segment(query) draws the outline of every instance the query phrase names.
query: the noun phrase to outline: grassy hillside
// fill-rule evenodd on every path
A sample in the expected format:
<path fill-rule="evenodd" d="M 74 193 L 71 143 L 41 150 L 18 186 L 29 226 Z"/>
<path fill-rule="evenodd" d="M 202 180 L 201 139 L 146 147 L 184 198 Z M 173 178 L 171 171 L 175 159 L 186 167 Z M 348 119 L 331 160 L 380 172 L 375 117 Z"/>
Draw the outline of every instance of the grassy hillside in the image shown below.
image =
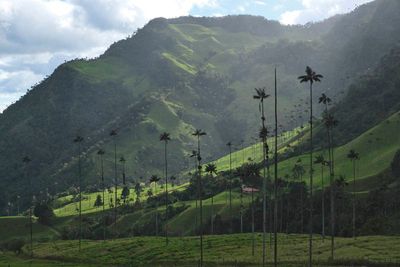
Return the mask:
<path fill-rule="evenodd" d="M 169 245 L 165 246 L 163 237 L 138 237 L 134 238 L 103 242 L 87 241 L 82 242 L 82 253 L 77 252 L 77 241 L 57 241 L 53 243 L 35 244 L 34 249 L 35 260 L 53 260 L 67 264 L 71 263 L 87 265 L 94 265 L 99 264 L 108 265 L 161 266 L 193 266 L 199 258 L 199 241 L 198 237 L 171 238 Z M 356 241 L 349 238 L 337 238 L 337 258 L 334 265 L 355 266 L 363 266 L 374 263 L 378 266 L 388 266 L 389 262 L 396 263 L 400 261 L 400 247 L 399 238 L 393 237 L 372 236 L 374 237 L 361 237 Z M 249 266 L 258 266 L 261 261 L 261 234 L 256 234 L 256 247 L 255 256 L 251 256 L 251 234 L 237 234 L 235 235 L 205 236 L 204 259 L 206 266 L 236 266 L 235 262 Z M 278 236 L 280 266 L 303 266 L 307 260 L 306 247 L 308 240 L 306 235 L 282 235 Z M 330 266 L 327 262 L 330 253 L 329 242 L 322 243 L 321 239 L 316 238 L 315 245 L 315 260 L 318 266 Z M 7 258 L 2 256 L 0 263 L 12 263 L 19 260 L 15 256 Z M 268 261 L 272 262 L 272 257 L 268 257 Z"/>
<path fill-rule="evenodd" d="M 77 210 L 79 203 L 77 200 L 71 203 L 73 197 L 74 196 L 70 195 L 56 199 L 56 204 L 61 207 L 54 210 L 55 215 L 59 217 L 75 215 L 79 212 Z M 94 207 L 94 203 L 96 199 L 97 195 L 103 196 L 100 190 L 99 192 L 89 193 L 82 193 L 82 214 L 93 213 L 102 211 L 102 206 L 98 207 Z M 158 195 L 164 193 L 164 184 L 162 184 L 162 189 L 160 185 L 156 186 L 156 191 L 154 194 L 154 185 L 152 184 L 143 188 L 140 198 L 140 201 L 145 201 L 148 197 L 147 192 L 150 188 L 152 190 L 153 194 Z M 114 202 L 114 188 L 109 188 L 113 191 L 110 193 L 106 188 L 105 193 L 105 199 L 104 201 L 106 210 L 110 209 L 110 201 L 112 198 Z M 183 184 L 178 186 L 172 186 L 172 184 L 168 184 L 169 192 L 180 191 L 186 188 L 187 184 Z M 131 203 L 136 201 L 137 197 L 134 189 L 130 189 L 129 202 Z M 121 198 L 122 188 L 118 188 L 118 198 Z"/>
<path fill-rule="evenodd" d="M 352 165 L 347 156 L 350 149 L 356 150 L 360 155 L 360 159 L 357 163 L 357 172 L 356 179 L 361 180 L 380 173 L 389 167 L 395 153 L 400 147 L 400 136 L 397 134 L 400 130 L 400 112 L 397 112 L 385 120 L 348 143 L 334 149 L 335 160 L 335 176 L 338 177 L 341 175 L 348 181 L 353 180 Z M 294 157 L 279 163 L 279 176 L 282 177 L 286 174 L 291 175 L 291 171 L 295 163 L 300 159 L 304 168 L 308 173 L 309 165 L 309 155 L 305 154 L 301 156 Z M 314 176 L 317 187 L 321 185 L 321 170 L 320 166 L 314 164 L 315 171 Z M 327 153 L 322 151 L 316 151 L 315 155 L 325 153 L 327 158 Z M 325 185 L 328 178 L 326 167 L 325 174 Z M 308 174 L 305 173 L 304 180 L 308 183 Z"/>
<path fill-rule="evenodd" d="M 3 214 L 6 203 L 16 201 L 18 194 L 21 198 L 21 206 L 25 208 L 28 203 L 25 192 L 27 188 L 29 175 L 34 181 L 31 188 L 37 197 L 47 191 L 54 194 L 77 184 L 77 160 L 78 148 L 72 141 L 78 133 L 85 138 L 82 146 L 84 188 L 98 183 L 99 161 L 96 151 L 101 147 L 106 150 L 105 160 L 106 182 L 111 186 L 113 178 L 113 142 L 109 134 L 112 129 L 118 129 L 117 145 L 119 157 L 123 155 L 127 160 L 127 178 L 131 181 L 146 181 L 151 174 L 161 174 L 163 167 L 163 146 L 158 140 L 160 132 L 167 131 L 171 133 L 169 156 L 170 172 L 175 174 L 190 168 L 186 156 L 195 146 L 195 139 L 190 135 L 196 127 L 208 132 L 202 143 L 204 161 L 211 161 L 226 154 L 225 144 L 229 141 L 236 143 L 241 139 L 250 144 L 259 127 L 256 101 L 252 100 L 253 88 L 273 85 L 273 67 L 278 66 L 279 103 L 280 122 L 286 130 L 293 129 L 306 121 L 306 116 L 296 117 L 304 113 L 308 90 L 298 85 L 297 76 L 303 73 L 306 65 L 310 65 L 325 76 L 322 86 L 315 86 L 316 97 L 327 88 L 344 88 L 360 75 L 375 67 L 378 60 L 389 51 L 399 40 L 398 28 L 392 27 L 393 21 L 398 21 L 400 6 L 396 0 L 384 0 L 366 5 L 349 14 L 305 27 L 295 26 L 284 26 L 261 17 L 243 16 L 229 16 L 221 18 L 200 18 L 186 17 L 168 20 L 160 18 L 153 20 L 130 37 L 115 43 L 100 57 L 90 60 L 73 60 L 58 67 L 52 75 L 29 91 L 26 96 L 3 112 L 0 116 L 0 185 L 9 189 L 6 195 L 0 197 L 0 205 Z M 356 51 L 351 49 L 370 42 L 371 37 L 380 49 L 365 47 Z M 25 154 L 31 157 L 32 163 L 25 168 L 20 160 Z M 269 123 L 272 107 L 269 98 L 266 104 Z M 338 90 L 331 89 L 331 95 L 339 99 Z M 350 54 L 358 55 L 356 59 L 348 60 Z M 121 165 L 117 167 L 119 178 Z M 343 66 L 348 67 L 344 73 Z"/>
<path fill-rule="evenodd" d="M 29 226 L 29 217 L 13 216 L 10 217 L 0 217 L 0 238 L 1 242 L 6 241 L 9 239 L 18 238 L 28 238 L 30 233 Z M 35 220 L 33 227 L 34 239 L 38 240 L 42 239 L 47 240 L 55 238 L 58 236 L 58 232 L 51 228 L 38 223 Z"/>

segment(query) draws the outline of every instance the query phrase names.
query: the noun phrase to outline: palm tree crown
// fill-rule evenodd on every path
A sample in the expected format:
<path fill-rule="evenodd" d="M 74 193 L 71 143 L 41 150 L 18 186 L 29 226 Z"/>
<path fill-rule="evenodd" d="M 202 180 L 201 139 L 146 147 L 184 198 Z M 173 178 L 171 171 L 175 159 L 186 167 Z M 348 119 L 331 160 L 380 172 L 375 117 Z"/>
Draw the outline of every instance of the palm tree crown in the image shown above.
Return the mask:
<path fill-rule="evenodd" d="M 352 149 L 351 149 L 348 154 L 347 157 L 348 158 L 353 161 L 356 160 L 360 159 L 359 158 L 359 153 Z"/>
<path fill-rule="evenodd" d="M 193 136 L 197 136 L 197 137 L 206 135 L 206 132 L 205 132 L 200 129 L 196 129 L 195 132 L 192 133 Z"/>
<path fill-rule="evenodd" d="M 206 165 L 205 170 L 205 171 L 211 175 L 214 173 L 215 175 L 217 171 L 217 168 L 215 164 L 211 163 L 210 163 Z"/>
<path fill-rule="evenodd" d="M 323 103 L 325 105 L 329 104 L 333 101 L 324 93 L 322 93 L 322 94 L 319 98 L 319 103 Z"/>
<path fill-rule="evenodd" d="M 102 149 L 99 149 L 97 152 L 98 155 L 104 155 L 105 153 L 106 152 Z"/>
<path fill-rule="evenodd" d="M 326 127 L 328 128 L 332 128 L 336 126 L 337 126 L 338 122 L 334 117 L 332 114 L 325 114 L 324 119 L 323 117 L 323 121 Z"/>
<path fill-rule="evenodd" d="M 22 159 L 23 163 L 28 163 L 32 160 L 27 156 L 26 156 Z"/>
<path fill-rule="evenodd" d="M 325 160 L 323 155 L 317 155 L 315 158 L 315 159 L 314 163 L 316 164 L 320 164 L 324 165 Z"/>
<path fill-rule="evenodd" d="M 165 132 L 161 134 L 159 139 L 161 140 L 159 141 L 163 141 L 167 142 L 171 140 L 170 138 L 170 134 L 166 132 Z"/>
<path fill-rule="evenodd" d="M 82 142 L 83 141 L 83 137 L 78 135 L 79 136 L 75 136 L 77 137 L 73 140 L 73 142 L 78 143 Z"/>
<path fill-rule="evenodd" d="M 270 96 L 271 95 L 266 94 L 265 89 L 267 88 L 263 87 L 265 88 L 255 88 L 256 94 L 257 95 L 253 95 L 253 99 L 258 99 L 261 101 L 259 102 L 264 102 L 262 101 Z"/>
<path fill-rule="evenodd" d="M 155 182 L 156 183 L 161 180 L 160 179 L 157 175 L 153 175 L 151 176 L 149 181 L 151 182 L 149 183 Z"/>
<path fill-rule="evenodd" d="M 308 65 L 306 68 L 306 75 L 300 76 L 297 78 L 299 79 L 301 83 L 306 82 L 310 82 L 312 84 L 314 82 L 320 82 L 323 77 L 321 74 L 316 74 L 316 72 L 312 70 Z"/>

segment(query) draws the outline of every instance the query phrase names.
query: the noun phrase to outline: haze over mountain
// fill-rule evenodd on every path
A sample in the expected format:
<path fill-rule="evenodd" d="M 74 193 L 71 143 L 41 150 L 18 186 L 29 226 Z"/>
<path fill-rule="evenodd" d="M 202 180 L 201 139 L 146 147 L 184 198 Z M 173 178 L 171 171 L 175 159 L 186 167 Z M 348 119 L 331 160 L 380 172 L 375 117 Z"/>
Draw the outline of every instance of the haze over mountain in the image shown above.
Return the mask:
<path fill-rule="evenodd" d="M 183 17 L 175 19 L 155 19 L 131 36 L 113 44 L 101 57 L 91 60 L 76 60 L 60 65 L 53 74 L 31 90 L 27 95 L 4 111 L 0 116 L 0 186 L 8 189 L 9 196 L 23 193 L 28 185 L 28 177 L 23 173 L 22 158 L 28 154 L 32 159 L 30 174 L 34 182 L 33 187 L 37 193 L 47 187 L 51 191 L 61 190 L 76 184 L 78 147 L 72 142 L 77 134 L 84 136 L 84 177 L 86 185 L 98 178 L 96 152 L 102 146 L 106 151 L 106 180 L 112 182 L 113 146 L 109 133 L 113 129 L 119 130 L 116 139 L 118 155 L 126 157 L 128 179 L 148 178 L 152 173 L 161 173 L 163 145 L 157 139 L 163 130 L 172 133 L 170 164 L 174 174 L 191 167 L 187 154 L 194 148 L 194 139 L 190 133 L 197 127 L 207 132 L 203 148 L 205 162 L 225 154 L 227 140 L 237 144 L 244 140 L 247 144 L 255 137 L 258 126 L 258 107 L 251 98 L 255 87 L 273 87 L 273 68 L 278 67 L 280 106 L 281 121 L 286 130 L 306 122 L 306 118 L 290 117 L 291 113 L 299 115 L 304 110 L 308 91 L 295 80 L 308 64 L 325 76 L 323 82 L 315 87 L 315 98 L 325 91 L 337 102 L 350 92 L 343 103 L 351 103 L 366 90 L 381 91 L 384 98 L 393 101 L 384 105 L 390 108 L 373 110 L 378 116 L 364 122 L 362 127 L 353 130 L 354 137 L 398 110 L 399 99 L 392 97 L 396 90 L 399 76 L 389 74 L 399 70 L 398 61 L 392 60 L 390 55 L 398 55 L 400 36 L 400 3 L 396 0 L 379 0 L 358 8 L 350 14 L 336 16 L 321 22 L 304 26 L 287 26 L 259 17 L 241 15 L 216 18 Z M 358 105 L 357 115 L 348 117 L 348 125 L 369 112 L 370 105 Z M 393 77 L 393 83 L 387 84 L 380 82 Z M 377 72 L 381 75 L 373 79 L 367 76 Z M 344 143 L 351 136 L 346 136 L 337 142 Z M 379 62 L 383 62 L 387 68 L 378 68 Z M 267 114 L 273 106 L 267 102 Z M 342 111 L 342 118 L 348 114 Z"/>

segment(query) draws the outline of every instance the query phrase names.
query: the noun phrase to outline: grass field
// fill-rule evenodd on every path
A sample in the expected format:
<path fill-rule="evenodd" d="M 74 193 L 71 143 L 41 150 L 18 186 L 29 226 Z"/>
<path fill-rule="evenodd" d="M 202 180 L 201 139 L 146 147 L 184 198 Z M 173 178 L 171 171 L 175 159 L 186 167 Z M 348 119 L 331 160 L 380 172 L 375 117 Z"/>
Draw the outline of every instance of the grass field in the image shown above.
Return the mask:
<path fill-rule="evenodd" d="M 196 266 L 199 258 L 199 237 L 181 237 L 170 238 L 170 242 L 167 247 L 163 237 L 139 237 L 106 241 L 83 241 L 81 254 L 77 248 L 77 241 L 57 241 L 50 243 L 35 243 L 34 248 L 34 261 L 55 261 L 43 263 L 52 264 L 58 262 L 64 264 L 75 264 L 75 266 Z M 373 236 L 369 237 L 360 237 L 356 240 L 349 238 L 336 238 L 335 266 L 366 266 L 370 263 L 381 264 L 376 266 L 389 266 L 389 262 L 400 264 L 400 239 L 396 237 Z M 261 234 L 257 233 L 256 238 L 255 257 L 251 254 L 252 234 L 242 234 L 211 236 L 204 236 L 204 260 L 207 266 L 259 266 L 261 261 Z M 304 266 L 307 260 L 307 247 L 308 237 L 304 235 L 292 235 L 278 234 L 278 259 L 282 263 L 278 266 Z M 330 241 L 322 242 L 321 238 L 316 236 L 314 244 L 314 258 L 317 266 L 331 266 L 327 263 L 330 253 Z M 10 254 L 0 255 L 0 264 L 10 263 L 12 267 L 15 262 L 17 264 L 25 259 Z M 271 248 L 268 244 L 267 251 L 267 259 L 270 264 L 273 257 Z"/>
<path fill-rule="evenodd" d="M 335 148 L 334 152 L 335 170 L 335 177 L 343 176 L 348 181 L 353 180 L 352 162 L 346 157 L 350 149 L 356 150 L 361 157 L 357 162 L 356 180 L 361 180 L 378 174 L 389 168 L 391 162 L 395 153 L 400 147 L 400 117 L 400 112 L 398 112 L 345 145 Z M 278 170 L 280 178 L 287 174 L 291 175 L 291 171 L 296 162 L 300 159 L 305 170 L 304 180 L 308 183 L 309 158 L 309 154 L 305 154 L 300 156 L 291 158 L 287 160 L 280 162 Z M 314 164 L 314 179 L 316 187 L 321 187 L 321 166 Z M 325 186 L 329 178 L 327 174 L 328 169 L 326 167 L 325 172 Z M 318 151 L 313 153 L 315 156 L 324 152 Z M 273 173 L 273 168 L 271 168 L 271 176 Z"/>

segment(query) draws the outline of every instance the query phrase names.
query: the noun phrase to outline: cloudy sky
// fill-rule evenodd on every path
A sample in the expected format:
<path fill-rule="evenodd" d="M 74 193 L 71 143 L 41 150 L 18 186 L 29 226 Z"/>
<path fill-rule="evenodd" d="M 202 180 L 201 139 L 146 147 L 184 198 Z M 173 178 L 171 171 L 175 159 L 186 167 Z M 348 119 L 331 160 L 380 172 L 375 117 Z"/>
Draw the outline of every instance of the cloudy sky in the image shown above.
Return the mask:
<path fill-rule="evenodd" d="M 52 73 L 56 66 L 65 61 L 78 57 L 92 57 L 100 55 L 110 44 L 131 34 L 139 27 L 141 27 L 151 19 L 157 17 L 165 17 L 169 18 L 186 15 L 201 16 L 220 16 L 230 14 L 249 14 L 260 15 L 270 19 L 278 20 L 283 24 L 303 24 L 310 21 L 318 21 L 336 14 L 349 12 L 358 6 L 373 0 L 0 0 L 0 112 L 26 92 L 26 90 L 46 76 Z"/>

